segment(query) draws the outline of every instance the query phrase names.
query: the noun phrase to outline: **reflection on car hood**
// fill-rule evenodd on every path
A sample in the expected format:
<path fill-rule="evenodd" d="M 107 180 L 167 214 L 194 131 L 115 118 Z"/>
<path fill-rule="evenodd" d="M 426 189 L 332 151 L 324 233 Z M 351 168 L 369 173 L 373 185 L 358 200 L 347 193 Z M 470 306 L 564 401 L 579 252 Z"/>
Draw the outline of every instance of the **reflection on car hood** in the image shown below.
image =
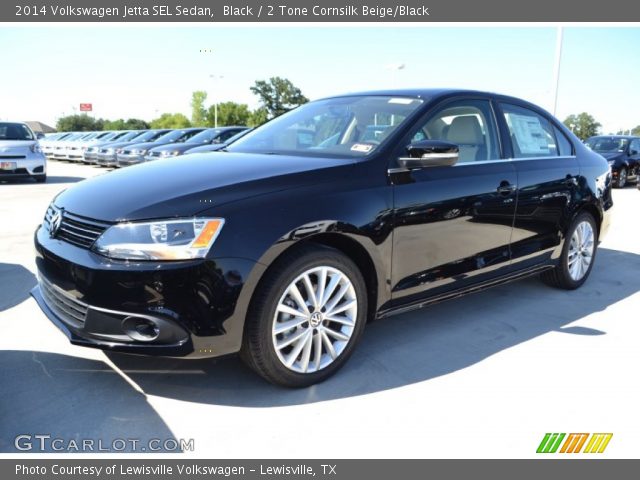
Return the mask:
<path fill-rule="evenodd" d="M 163 145 L 152 149 L 154 151 L 178 151 L 182 152 L 198 146 L 203 144 L 196 143 L 192 143 L 180 142 L 178 143 L 172 143 Z"/>
<path fill-rule="evenodd" d="M 197 146 L 189 149 L 187 152 L 188 154 L 196 153 L 215 152 L 221 150 L 228 145 L 223 143 L 219 143 L 217 144 L 209 144 L 201 146 Z"/>
<path fill-rule="evenodd" d="M 64 191 L 54 200 L 57 206 L 75 214 L 103 221 L 116 221 L 139 220 L 168 217 L 191 216 L 218 205 L 259 195 L 326 181 L 337 178 L 333 168 L 348 168 L 352 163 L 346 160 L 251 154 L 214 153 L 191 155 L 180 161 L 173 159 L 160 160 L 129 167 L 85 180 Z"/>
<path fill-rule="evenodd" d="M 604 152 L 599 154 L 606 158 L 604 159 L 611 160 L 616 160 L 621 159 L 624 155 L 623 153 L 619 152 Z"/>

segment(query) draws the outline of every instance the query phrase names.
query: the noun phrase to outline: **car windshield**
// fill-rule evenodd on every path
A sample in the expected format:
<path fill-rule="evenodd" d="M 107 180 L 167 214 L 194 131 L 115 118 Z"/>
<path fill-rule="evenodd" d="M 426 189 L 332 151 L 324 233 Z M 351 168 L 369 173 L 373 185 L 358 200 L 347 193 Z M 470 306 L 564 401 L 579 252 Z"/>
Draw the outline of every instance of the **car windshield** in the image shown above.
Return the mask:
<path fill-rule="evenodd" d="M 252 131 L 254 129 L 248 129 L 240 132 L 236 134 L 228 139 L 224 143 L 228 145 L 238 140 L 246 135 Z"/>
<path fill-rule="evenodd" d="M 136 139 L 141 136 L 142 132 L 138 131 L 131 131 L 126 133 L 126 134 L 119 138 L 119 140 L 124 142 L 127 141 L 131 140 Z"/>
<path fill-rule="evenodd" d="M 10 123 L 0 122 L 0 141 L 5 140 L 16 140 L 21 141 L 36 140 L 33 134 L 31 131 L 26 125 L 18 123 Z"/>
<path fill-rule="evenodd" d="M 624 138 L 606 137 L 595 137 L 587 140 L 586 145 L 591 149 L 596 152 L 601 153 L 609 153 L 624 152 L 630 140 Z"/>
<path fill-rule="evenodd" d="M 267 123 L 230 145 L 228 151 L 237 152 L 307 156 L 331 156 L 341 158 L 351 158 L 364 156 L 374 151 L 424 102 L 420 99 L 407 97 L 379 96 L 354 96 L 327 99 L 305 104 Z"/>
<path fill-rule="evenodd" d="M 211 143 L 214 139 L 220 135 L 221 131 L 218 129 L 209 129 L 201 132 L 193 136 L 186 141 L 186 143 L 202 144 L 203 143 Z"/>
<path fill-rule="evenodd" d="M 172 130 L 159 137 L 156 142 L 163 143 L 171 143 L 176 142 L 187 132 L 184 130 Z"/>

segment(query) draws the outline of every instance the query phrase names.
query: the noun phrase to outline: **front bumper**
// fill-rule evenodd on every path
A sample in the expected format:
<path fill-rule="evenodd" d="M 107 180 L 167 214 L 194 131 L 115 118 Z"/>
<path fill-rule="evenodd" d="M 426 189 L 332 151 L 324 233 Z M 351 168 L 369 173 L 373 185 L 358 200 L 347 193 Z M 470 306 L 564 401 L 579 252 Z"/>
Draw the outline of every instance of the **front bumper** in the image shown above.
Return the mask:
<path fill-rule="evenodd" d="M 25 178 L 42 176 L 42 175 L 46 174 L 46 159 L 43 155 L 34 154 L 21 158 L 15 158 L 0 159 L 0 162 L 16 162 L 16 168 L 11 170 L 7 169 L 0 169 L 0 179 Z"/>
<path fill-rule="evenodd" d="M 90 151 L 88 150 L 84 152 L 83 157 L 83 161 L 91 164 L 96 163 L 97 159 L 97 152 L 95 151 Z"/>
<path fill-rule="evenodd" d="M 117 164 L 120 166 L 127 166 L 136 164 L 144 162 L 145 160 L 144 156 L 139 154 L 134 154 L 128 153 L 130 154 L 117 154 Z"/>
<path fill-rule="evenodd" d="M 224 259 L 175 262 L 131 262 L 113 261 L 80 247 L 50 237 L 43 227 L 35 233 L 36 260 L 39 282 L 32 294 L 48 318 L 62 330 L 73 344 L 121 352 L 179 357 L 214 357 L 237 352 L 241 347 L 244 313 L 236 308 L 243 286 L 256 264 L 245 259 Z M 137 335 L 139 325 L 144 330 L 150 323 L 155 330 L 153 335 Z"/>
<path fill-rule="evenodd" d="M 117 157 L 115 153 L 103 153 L 99 152 L 96 156 L 96 164 L 100 165 L 109 166 L 117 166 L 118 164 Z"/>
<path fill-rule="evenodd" d="M 67 150 L 67 159 L 71 161 L 79 162 L 83 160 L 83 151 L 80 147 L 75 149 L 71 148 Z"/>

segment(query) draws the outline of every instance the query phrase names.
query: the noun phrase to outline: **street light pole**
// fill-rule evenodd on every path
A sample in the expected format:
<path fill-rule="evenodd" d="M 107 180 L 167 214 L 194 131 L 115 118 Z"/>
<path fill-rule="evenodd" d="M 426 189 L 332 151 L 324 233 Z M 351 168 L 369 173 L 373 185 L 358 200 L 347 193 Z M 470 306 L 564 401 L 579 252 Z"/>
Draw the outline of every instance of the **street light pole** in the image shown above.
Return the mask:
<path fill-rule="evenodd" d="M 554 74 L 554 79 L 553 96 L 554 100 L 553 107 L 553 115 L 556 116 L 557 110 L 557 106 L 559 85 L 560 69 L 562 52 L 563 34 L 563 27 L 559 26 L 557 30 L 556 55 L 555 59 Z"/>
<path fill-rule="evenodd" d="M 214 89 L 214 128 L 218 128 L 218 117 L 217 98 L 217 93 Z M 224 78 L 224 76 L 222 75 L 218 75 L 210 74 L 209 77 L 215 81 L 216 80 L 220 80 Z"/>

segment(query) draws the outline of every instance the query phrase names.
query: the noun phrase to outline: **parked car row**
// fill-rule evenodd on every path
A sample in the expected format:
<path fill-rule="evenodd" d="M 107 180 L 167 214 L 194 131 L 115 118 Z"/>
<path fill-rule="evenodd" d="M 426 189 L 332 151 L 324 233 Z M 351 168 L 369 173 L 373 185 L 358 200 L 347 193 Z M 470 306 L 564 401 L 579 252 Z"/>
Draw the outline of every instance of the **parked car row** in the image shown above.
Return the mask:
<path fill-rule="evenodd" d="M 586 140 L 587 147 L 603 156 L 608 162 L 611 168 L 614 185 L 619 188 L 623 188 L 628 183 L 636 182 L 640 188 L 640 137 L 635 136 L 613 135 L 608 136 L 593 136 Z"/>
<path fill-rule="evenodd" d="M 248 132 L 250 128 L 242 126 L 227 126 L 229 127 L 209 128 L 159 129 L 92 132 L 67 132 L 50 135 L 40 141 L 41 150 L 48 159 L 63 160 L 110 167 L 119 167 L 193 153 L 216 151 Z"/>

